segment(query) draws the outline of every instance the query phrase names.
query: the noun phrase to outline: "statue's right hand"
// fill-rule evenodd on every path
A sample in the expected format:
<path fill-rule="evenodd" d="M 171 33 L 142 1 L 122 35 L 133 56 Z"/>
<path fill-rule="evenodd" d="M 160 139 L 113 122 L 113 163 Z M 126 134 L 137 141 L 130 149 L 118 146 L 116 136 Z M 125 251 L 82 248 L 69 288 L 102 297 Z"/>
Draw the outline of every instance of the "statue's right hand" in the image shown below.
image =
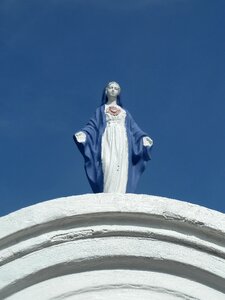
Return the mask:
<path fill-rule="evenodd" d="M 75 134 L 75 135 L 77 142 L 81 143 L 85 143 L 86 139 L 86 134 L 84 132 L 80 131 L 76 133 Z"/>

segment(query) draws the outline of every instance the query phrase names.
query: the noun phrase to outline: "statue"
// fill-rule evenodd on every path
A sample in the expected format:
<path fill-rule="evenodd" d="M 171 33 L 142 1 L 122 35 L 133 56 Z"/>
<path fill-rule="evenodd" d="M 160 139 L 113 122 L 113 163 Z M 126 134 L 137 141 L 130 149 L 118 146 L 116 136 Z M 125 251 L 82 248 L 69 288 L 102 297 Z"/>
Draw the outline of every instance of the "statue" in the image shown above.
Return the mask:
<path fill-rule="evenodd" d="M 94 193 L 99 193 L 103 192 L 108 193 L 112 192 L 125 193 L 130 193 L 134 192 L 140 176 L 145 169 L 147 160 L 150 160 L 150 153 L 153 143 L 151 138 L 139 128 L 128 111 L 123 106 L 121 102 L 120 95 L 121 89 L 118 83 L 114 82 L 109 82 L 105 89 L 104 89 L 101 106 L 97 108 L 94 115 L 82 130 L 74 134 L 74 140 L 84 158 L 86 174 L 92 189 Z"/>

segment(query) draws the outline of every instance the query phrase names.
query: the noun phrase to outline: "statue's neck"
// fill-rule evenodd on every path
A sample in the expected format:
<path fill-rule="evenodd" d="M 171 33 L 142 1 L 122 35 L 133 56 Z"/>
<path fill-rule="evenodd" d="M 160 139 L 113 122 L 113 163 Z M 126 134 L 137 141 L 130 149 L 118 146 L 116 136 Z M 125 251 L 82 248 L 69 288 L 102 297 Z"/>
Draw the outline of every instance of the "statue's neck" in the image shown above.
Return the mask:
<path fill-rule="evenodd" d="M 112 105 L 117 105 L 117 98 L 115 97 L 108 97 L 108 100 L 106 104 L 109 105 L 114 106 Z"/>

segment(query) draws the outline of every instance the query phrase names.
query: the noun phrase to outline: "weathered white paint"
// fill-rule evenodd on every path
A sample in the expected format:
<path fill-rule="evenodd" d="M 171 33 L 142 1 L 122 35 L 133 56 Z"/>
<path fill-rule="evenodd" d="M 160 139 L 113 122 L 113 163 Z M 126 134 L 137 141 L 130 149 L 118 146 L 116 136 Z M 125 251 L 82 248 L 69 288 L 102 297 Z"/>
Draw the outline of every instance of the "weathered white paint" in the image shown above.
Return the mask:
<path fill-rule="evenodd" d="M 134 194 L 90 194 L 57 199 L 37 204 L 0 218 L 0 299 L 16 300 L 85 299 L 156 299 L 165 300 L 184 299 L 225 300 L 225 215 L 209 209 L 188 203 L 160 197 Z"/>

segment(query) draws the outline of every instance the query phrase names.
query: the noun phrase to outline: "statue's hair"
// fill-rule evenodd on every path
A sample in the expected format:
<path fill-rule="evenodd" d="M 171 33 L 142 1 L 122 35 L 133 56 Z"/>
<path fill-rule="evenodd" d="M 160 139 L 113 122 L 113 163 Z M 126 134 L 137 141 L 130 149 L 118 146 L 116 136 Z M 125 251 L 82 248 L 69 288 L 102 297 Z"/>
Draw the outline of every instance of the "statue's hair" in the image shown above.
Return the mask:
<path fill-rule="evenodd" d="M 118 85 L 120 90 L 120 93 L 117 97 L 117 104 L 122 107 L 123 107 L 121 100 L 120 94 L 121 94 L 121 89 L 120 85 L 116 82 L 114 81 L 112 81 L 108 83 L 105 87 L 103 91 L 102 98 L 102 105 L 104 105 L 108 102 L 108 98 L 107 95 L 106 90 L 109 85 L 113 84 L 113 83 Z"/>

